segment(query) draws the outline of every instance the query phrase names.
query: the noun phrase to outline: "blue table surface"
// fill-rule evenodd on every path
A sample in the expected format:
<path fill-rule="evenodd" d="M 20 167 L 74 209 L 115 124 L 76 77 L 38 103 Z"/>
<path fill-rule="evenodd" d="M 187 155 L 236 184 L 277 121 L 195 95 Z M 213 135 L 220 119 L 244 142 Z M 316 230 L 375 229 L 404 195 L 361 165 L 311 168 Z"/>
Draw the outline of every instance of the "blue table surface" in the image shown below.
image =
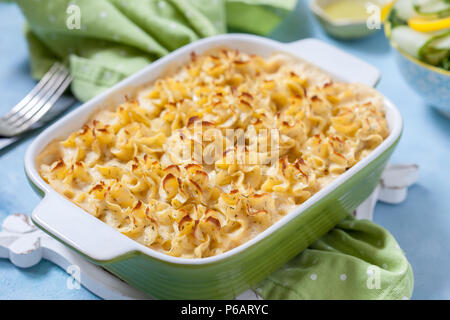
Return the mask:
<path fill-rule="evenodd" d="M 377 204 L 374 221 L 389 230 L 395 237 L 406 254 L 412 266 L 415 278 L 413 299 L 450 299 L 450 160 L 450 119 L 445 118 L 424 103 L 422 99 L 409 87 L 400 74 L 392 53 L 392 49 L 381 30 L 369 38 L 356 41 L 337 41 L 327 36 L 309 11 L 306 0 L 300 0 L 296 11 L 285 20 L 272 34 L 272 38 L 286 42 L 308 37 L 321 39 L 346 51 L 376 66 L 382 73 L 382 78 L 377 88 L 398 106 L 404 119 L 404 133 L 400 143 L 392 158 L 392 162 L 415 163 L 420 164 L 420 177 L 418 183 L 410 189 L 407 200 L 399 205 Z M 24 19 L 18 8 L 11 4 L 0 4 L 0 113 L 4 113 L 19 101 L 35 84 L 29 74 L 27 46 L 23 34 Z M 64 271 L 44 260 L 30 269 L 20 269 L 14 266 L 7 259 L 0 259 L 0 299 L 99 299 L 84 288 L 77 290 L 68 290 L 66 283 L 69 277 Z M 30 214 L 40 199 L 28 184 L 23 168 L 24 155 L 35 134 L 0 153 L 0 223 L 6 216 L 17 212 Z"/>

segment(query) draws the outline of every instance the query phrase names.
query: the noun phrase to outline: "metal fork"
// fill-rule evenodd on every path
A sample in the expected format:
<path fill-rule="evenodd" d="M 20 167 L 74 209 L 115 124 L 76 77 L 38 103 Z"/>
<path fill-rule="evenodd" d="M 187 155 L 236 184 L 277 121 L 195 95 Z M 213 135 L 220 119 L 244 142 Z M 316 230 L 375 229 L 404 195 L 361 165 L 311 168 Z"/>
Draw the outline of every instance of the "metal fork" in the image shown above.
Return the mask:
<path fill-rule="evenodd" d="M 29 94 L 0 119 L 0 136 L 7 137 L 11 137 L 19 135 L 32 128 L 48 112 L 70 84 L 72 79 L 67 68 L 63 65 L 59 63 L 55 63 L 34 88 L 31 90 Z"/>

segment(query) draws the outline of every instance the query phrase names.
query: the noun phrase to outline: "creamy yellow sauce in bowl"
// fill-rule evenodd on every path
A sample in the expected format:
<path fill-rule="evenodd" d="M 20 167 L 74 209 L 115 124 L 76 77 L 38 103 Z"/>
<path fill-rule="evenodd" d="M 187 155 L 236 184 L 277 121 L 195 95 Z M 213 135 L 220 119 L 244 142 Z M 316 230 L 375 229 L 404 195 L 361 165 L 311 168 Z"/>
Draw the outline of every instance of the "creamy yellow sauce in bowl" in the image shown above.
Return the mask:
<path fill-rule="evenodd" d="M 332 1 L 324 6 L 323 9 L 326 15 L 331 19 L 335 21 L 340 20 L 362 21 L 366 21 L 370 15 L 366 7 L 366 1 L 362 0 L 340 0 L 336 1 Z"/>
<path fill-rule="evenodd" d="M 343 39 L 349 39 L 360 38 L 371 34 L 380 29 L 386 14 L 386 9 L 390 5 L 390 0 L 376 0 L 369 2 L 362 0 L 312 0 L 310 3 L 310 8 L 315 15 L 322 26 L 328 34 L 336 38 Z"/>

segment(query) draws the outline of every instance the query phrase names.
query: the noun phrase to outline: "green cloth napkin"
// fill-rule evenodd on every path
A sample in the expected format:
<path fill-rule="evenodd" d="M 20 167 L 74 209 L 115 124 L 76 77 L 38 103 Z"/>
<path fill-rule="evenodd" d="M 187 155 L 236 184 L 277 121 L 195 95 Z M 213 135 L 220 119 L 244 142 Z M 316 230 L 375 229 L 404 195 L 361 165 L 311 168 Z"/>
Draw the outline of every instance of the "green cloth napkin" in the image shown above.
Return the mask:
<path fill-rule="evenodd" d="M 32 76 L 39 80 L 56 60 L 63 61 L 69 65 L 73 80 L 71 87 L 74 95 L 81 101 L 86 101 L 165 54 L 197 39 L 227 32 L 227 28 L 231 30 L 237 30 L 265 35 L 275 27 L 287 13 L 294 9 L 298 0 L 94 0 L 14 0 L 20 7 L 27 20 L 26 36 L 29 46 Z M 79 28 L 73 28 L 77 12 L 68 9 L 70 5 L 79 7 Z"/>
<path fill-rule="evenodd" d="M 393 236 L 383 228 L 368 220 L 356 220 L 351 216 L 340 223 L 326 235 L 312 245 L 255 287 L 255 291 L 265 299 L 408 299 L 412 296 L 414 278 L 411 266 Z"/>
<path fill-rule="evenodd" d="M 69 66 L 73 78 L 72 91 L 79 100 L 86 101 L 160 57 L 175 49 L 198 39 L 232 30 L 238 30 L 265 35 L 273 29 L 286 14 L 294 8 L 296 0 L 71 0 L 15 0 L 22 10 L 27 20 L 26 36 L 29 45 L 32 75 L 38 80 L 55 61 L 65 61 Z M 413 275 L 410 265 L 394 239 L 386 230 L 369 221 L 359 221 L 349 218 L 254 288 L 264 299 L 398 299 L 411 297 L 413 286 Z M 81 13 L 81 28 L 71 30 L 66 25 L 69 15 L 66 11 L 70 4 L 78 5 Z"/>

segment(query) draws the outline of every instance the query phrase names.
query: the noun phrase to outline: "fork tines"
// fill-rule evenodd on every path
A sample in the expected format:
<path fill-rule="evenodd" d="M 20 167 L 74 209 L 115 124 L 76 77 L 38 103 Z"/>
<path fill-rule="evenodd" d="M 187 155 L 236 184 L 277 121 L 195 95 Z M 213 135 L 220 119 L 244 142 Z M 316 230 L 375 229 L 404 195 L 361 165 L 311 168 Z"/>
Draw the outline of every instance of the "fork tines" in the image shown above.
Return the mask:
<path fill-rule="evenodd" d="M 47 113 L 70 84 L 72 79 L 67 68 L 63 65 L 59 63 L 55 63 L 34 88 L 14 107 L 6 114 L 0 118 L 0 136 L 10 137 L 18 135 L 30 129 L 36 123 Z"/>

